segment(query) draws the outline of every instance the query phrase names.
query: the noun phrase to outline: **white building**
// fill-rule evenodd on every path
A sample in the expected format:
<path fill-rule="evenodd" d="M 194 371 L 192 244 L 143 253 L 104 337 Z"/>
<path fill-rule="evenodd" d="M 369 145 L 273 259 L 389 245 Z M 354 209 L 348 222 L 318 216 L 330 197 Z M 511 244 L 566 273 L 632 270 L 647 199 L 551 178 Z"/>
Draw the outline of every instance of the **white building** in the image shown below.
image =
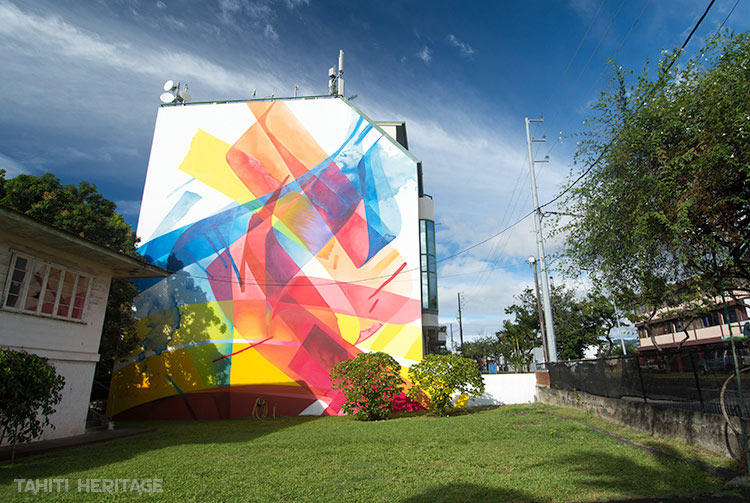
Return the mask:
<path fill-rule="evenodd" d="M 0 347 L 33 353 L 46 358 L 66 380 L 61 401 L 50 419 L 55 428 L 44 432 L 43 439 L 66 437 L 84 433 L 95 366 L 99 359 L 99 347 L 111 278 L 166 277 L 167 271 L 34 219 L 5 206 L 0 206 L 0 286 Z"/>

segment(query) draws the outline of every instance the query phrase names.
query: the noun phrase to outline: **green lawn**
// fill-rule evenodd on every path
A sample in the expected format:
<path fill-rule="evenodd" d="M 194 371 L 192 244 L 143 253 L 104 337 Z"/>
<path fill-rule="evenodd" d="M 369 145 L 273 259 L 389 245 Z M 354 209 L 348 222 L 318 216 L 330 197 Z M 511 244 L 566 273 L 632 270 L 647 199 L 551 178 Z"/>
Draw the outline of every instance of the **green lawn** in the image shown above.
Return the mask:
<path fill-rule="evenodd" d="M 649 454 L 589 429 L 579 423 L 545 414 L 543 406 L 509 406 L 444 418 L 415 415 L 378 422 L 357 422 L 346 417 L 286 418 L 263 421 L 246 419 L 209 422 L 147 423 L 158 431 L 142 435 L 18 460 L 15 465 L 0 464 L 0 501 L 111 501 L 139 499 L 145 501 L 278 501 L 445 502 L 468 501 L 585 501 L 683 495 L 691 496 L 700 493 L 723 494 L 723 481 L 685 463 Z M 149 495 L 77 493 L 77 479 L 105 479 L 163 479 L 163 492 Z M 70 493 L 34 493 L 17 491 L 16 479 L 69 478 Z M 695 454 L 694 449 L 633 433 L 633 440 L 668 446 L 671 452 Z M 722 461 L 703 453 L 701 459 Z"/>

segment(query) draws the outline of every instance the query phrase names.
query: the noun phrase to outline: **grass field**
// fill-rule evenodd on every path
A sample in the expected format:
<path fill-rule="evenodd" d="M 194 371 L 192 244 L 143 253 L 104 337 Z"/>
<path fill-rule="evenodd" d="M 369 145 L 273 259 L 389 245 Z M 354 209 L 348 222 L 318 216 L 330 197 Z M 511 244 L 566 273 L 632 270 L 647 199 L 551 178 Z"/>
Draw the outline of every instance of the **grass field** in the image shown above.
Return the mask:
<path fill-rule="evenodd" d="M 643 497 L 690 496 L 702 493 L 726 495 L 722 480 L 686 463 L 650 454 L 591 430 L 578 422 L 553 416 L 544 411 L 563 413 L 617 433 L 643 444 L 688 457 L 730 467 L 732 462 L 680 444 L 656 439 L 577 412 L 537 405 L 533 406 L 508 406 L 441 418 L 415 414 L 378 422 L 357 422 L 346 417 L 286 418 L 262 421 L 246 419 L 209 422 L 147 423 L 157 431 L 128 438 L 31 457 L 0 465 L 0 501 L 213 501 L 314 502 L 335 501 L 382 502 L 533 501 L 595 501 Z M 162 479 L 163 492 L 150 494 L 128 494 L 77 493 L 77 479 Z M 69 492 L 18 492 L 17 478 L 32 479 L 69 478 Z"/>

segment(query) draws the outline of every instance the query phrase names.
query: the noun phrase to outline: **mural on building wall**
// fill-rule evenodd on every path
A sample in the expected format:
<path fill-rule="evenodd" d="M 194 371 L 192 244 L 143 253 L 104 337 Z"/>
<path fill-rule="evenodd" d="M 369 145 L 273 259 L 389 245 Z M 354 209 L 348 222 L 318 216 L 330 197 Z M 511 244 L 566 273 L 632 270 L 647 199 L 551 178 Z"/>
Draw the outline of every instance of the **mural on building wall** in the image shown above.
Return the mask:
<path fill-rule="evenodd" d="M 387 351 L 405 365 L 422 358 L 416 162 L 340 98 L 319 99 L 164 107 L 159 110 L 138 227 L 142 254 L 152 262 L 176 272 L 167 279 L 141 281 L 137 307 L 139 348 L 115 366 L 109 403 L 111 414 L 136 418 L 239 417 L 253 415 L 260 406 L 265 414 L 338 414 L 344 397 L 330 387 L 329 370 L 334 363 L 364 351 Z"/>

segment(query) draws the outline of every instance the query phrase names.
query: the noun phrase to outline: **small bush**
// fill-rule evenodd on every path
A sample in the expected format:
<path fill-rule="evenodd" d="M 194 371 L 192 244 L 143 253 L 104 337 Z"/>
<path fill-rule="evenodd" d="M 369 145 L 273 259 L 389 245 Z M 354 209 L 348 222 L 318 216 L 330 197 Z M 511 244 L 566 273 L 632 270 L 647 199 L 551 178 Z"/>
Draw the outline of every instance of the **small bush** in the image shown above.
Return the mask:
<path fill-rule="evenodd" d="M 353 359 L 339 362 L 332 369 L 330 375 L 335 389 L 339 389 L 347 397 L 342 409 L 347 415 L 352 415 L 359 420 L 376 420 L 388 418 L 392 410 L 394 397 L 400 394 L 403 381 L 399 374 L 401 368 L 398 362 L 386 353 L 377 352 L 375 353 L 361 353 Z"/>
<path fill-rule="evenodd" d="M 441 415 L 445 415 L 451 404 L 454 393 L 460 392 L 470 396 L 479 396 L 484 393 L 484 382 L 479 368 L 474 360 L 451 354 L 447 355 L 430 354 L 409 369 L 408 374 L 414 385 L 409 391 L 410 396 L 415 396 L 422 390 L 430 396 L 432 408 Z"/>
<path fill-rule="evenodd" d="M 13 461 L 16 444 L 28 442 L 40 436 L 46 427 L 50 425 L 49 416 L 56 411 L 54 407 L 60 402 L 65 379 L 57 374 L 53 366 L 48 363 L 47 359 L 33 354 L 6 349 L 0 349 L 0 441 L 7 439 L 12 446 L 11 459 Z"/>

